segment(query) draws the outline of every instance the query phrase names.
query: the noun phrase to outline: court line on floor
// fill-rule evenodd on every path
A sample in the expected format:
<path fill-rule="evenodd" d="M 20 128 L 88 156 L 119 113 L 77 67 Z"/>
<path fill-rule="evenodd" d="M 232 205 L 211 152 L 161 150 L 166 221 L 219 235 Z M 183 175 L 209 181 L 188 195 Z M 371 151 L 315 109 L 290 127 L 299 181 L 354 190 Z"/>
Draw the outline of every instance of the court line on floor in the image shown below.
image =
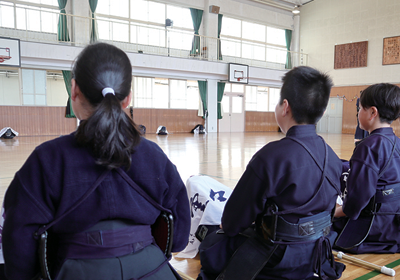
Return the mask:
<path fill-rule="evenodd" d="M 373 271 L 364 275 L 354 279 L 355 280 L 365 280 L 370 279 L 376 276 L 381 274 L 381 273 L 377 271 Z M 393 268 L 399 265 L 400 265 L 400 259 L 399 259 L 395 261 L 386 265 L 385 266 L 389 268 Z"/>

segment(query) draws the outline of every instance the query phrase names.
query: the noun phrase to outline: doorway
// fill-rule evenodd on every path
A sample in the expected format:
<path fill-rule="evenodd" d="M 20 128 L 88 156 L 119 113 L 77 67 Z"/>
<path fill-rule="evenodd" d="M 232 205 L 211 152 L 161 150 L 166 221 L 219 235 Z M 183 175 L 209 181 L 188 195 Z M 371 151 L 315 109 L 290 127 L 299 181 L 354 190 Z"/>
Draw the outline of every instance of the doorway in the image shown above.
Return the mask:
<path fill-rule="evenodd" d="M 222 107 L 223 116 L 219 121 L 219 132 L 244 132 L 245 113 L 244 112 L 244 95 L 236 93 L 225 92 L 221 103 Z"/>
<path fill-rule="evenodd" d="M 322 133 L 341 133 L 342 131 L 342 126 L 343 104 L 343 100 L 340 99 L 335 97 L 333 97 L 329 99 L 329 101 L 326 110 L 324 114 L 317 124 L 317 132 Z"/>

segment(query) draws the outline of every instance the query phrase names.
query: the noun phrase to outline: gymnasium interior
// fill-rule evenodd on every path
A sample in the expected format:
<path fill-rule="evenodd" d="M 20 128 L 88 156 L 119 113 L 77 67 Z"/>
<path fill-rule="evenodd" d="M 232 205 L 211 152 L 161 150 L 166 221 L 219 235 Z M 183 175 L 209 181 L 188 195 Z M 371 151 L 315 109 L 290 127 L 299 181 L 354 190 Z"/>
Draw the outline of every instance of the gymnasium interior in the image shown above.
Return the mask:
<path fill-rule="evenodd" d="M 115 45 L 126 52 L 132 64 L 132 101 L 126 111 L 137 125 L 143 125 L 146 129 L 145 137 L 157 143 L 176 166 L 184 182 L 193 175 L 208 176 L 233 189 L 254 153 L 269 142 L 284 138 L 275 119 L 274 111 L 279 99 L 282 75 L 296 66 L 310 66 L 328 74 L 334 82 L 326 112 L 315 128 L 341 159 L 350 160 L 354 147 L 354 135 L 357 124 L 356 102 L 362 90 L 374 83 L 390 83 L 400 85 L 400 38 L 399 25 L 400 1 L 394 0 L 120 0 L 5 0 L 0 2 L 0 129 L 9 128 L 14 131 L 12 139 L 0 138 L 0 201 L 16 173 L 36 146 L 48 140 L 74 132 L 79 122 L 70 105 L 70 89 L 71 69 L 75 59 L 85 46 L 94 42 L 105 42 Z M 396 279 L 380 273 L 366 265 L 343 260 L 347 267 L 341 279 Z M 188 279 L 196 279 L 200 266 L 199 258 L 179 258 L 174 254 L 170 263 Z M 356 258 L 381 266 L 388 266 L 400 274 L 400 254 L 364 254 Z M 400 136 L 400 124 L 398 119 L 391 124 L 396 135 Z M 167 129 L 169 135 L 157 135 L 160 125 Z M 192 133 L 197 125 L 203 126 L 205 133 Z"/>

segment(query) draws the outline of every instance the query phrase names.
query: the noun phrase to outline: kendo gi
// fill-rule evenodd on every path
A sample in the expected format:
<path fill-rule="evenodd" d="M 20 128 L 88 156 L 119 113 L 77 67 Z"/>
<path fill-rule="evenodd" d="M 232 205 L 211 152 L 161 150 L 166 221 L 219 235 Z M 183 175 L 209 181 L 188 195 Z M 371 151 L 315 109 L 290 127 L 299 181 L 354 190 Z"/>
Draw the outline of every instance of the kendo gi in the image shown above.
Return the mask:
<path fill-rule="evenodd" d="M 56 243 L 50 243 L 49 247 L 57 248 L 56 263 L 52 272 L 53 279 L 139 279 L 142 275 L 151 274 L 146 279 L 176 279 L 162 251 L 156 246 L 149 227 L 154 223 L 160 212 L 124 180 L 115 170 L 110 170 L 97 188 L 73 211 L 49 229 L 49 235 L 56 238 Z M 16 174 L 5 195 L 5 220 L 2 239 L 6 274 L 10 280 L 17 280 L 32 279 L 39 271 L 38 254 L 38 243 L 33 234 L 39 229 L 64 213 L 87 191 L 107 168 L 96 164 L 95 159 L 87 148 L 78 145 L 73 133 L 42 144 L 35 149 L 22 167 Z M 186 247 L 190 226 L 190 217 L 188 197 L 185 186 L 176 168 L 158 146 L 143 137 L 132 155 L 132 163 L 130 169 L 125 172 L 137 185 L 158 203 L 172 212 L 174 220 L 173 252 L 179 251 Z M 124 235 L 125 241 L 118 237 L 106 240 L 115 230 Z M 130 231 L 127 240 L 126 230 Z"/>
<path fill-rule="evenodd" d="M 241 252 L 235 256 L 242 256 L 235 264 L 237 270 L 228 278 L 227 263 L 232 262 L 234 251 L 248 240 L 247 236 L 253 235 L 252 227 L 259 227 L 258 221 L 266 218 L 266 227 L 275 232 L 275 238 L 268 236 L 263 238 L 266 242 L 255 247 L 264 248 L 263 252 L 269 251 L 272 247 L 276 247 L 265 266 L 262 267 L 256 279 L 314 279 L 314 273 L 320 275 L 322 279 L 336 279 L 340 277 L 344 268 L 343 264 L 334 262 L 331 251 L 331 245 L 337 234 L 329 231 L 336 200 L 340 190 L 339 178 L 342 172 L 342 162 L 333 151 L 316 132 L 315 125 L 298 125 L 290 128 L 285 138 L 270 143 L 265 146 L 254 155 L 227 202 L 222 217 L 223 234 L 218 231 L 206 237 L 200 246 L 201 272 L 198 279 L 215 279 L 226 268 L 226 279 L 253 279 L 249 276 L 243 277 L 236 273 L 248 270 L 252 263 L 260 258 L 249 252 Z M 277 225 L 274 229 L 272 224 L 268 224 L 269 217 L 264 216 L 267 205 L 275 205 L 278 212 L 289 210 L 295 210 L 277 217 Z M 267 233 L 263 232 L 260 236 L 257 232 L 257 238 Z M 246 263 L 251 258 L 248 264 L 243 265 L 240 263 Z M 309 152 L 313 154 L 315 161 Z"/>
<path fill-rule="evenodd" d="M 334 229 L 342 233 L 336 242 L 335 246 L 352 253 L 395 253 L 400 252 L 400 150 L 400 141 L 394 133 L 392 127 L 375 129 L 371 135 L 360 142 L 355 149 L 350 161 L 350 171 L 347 180 L 347 185 L 343 205 L 343 211 L 347 217 L 339 219 L 334 223 Z M 345 224 L 345 230 L 342 229 Z"/>

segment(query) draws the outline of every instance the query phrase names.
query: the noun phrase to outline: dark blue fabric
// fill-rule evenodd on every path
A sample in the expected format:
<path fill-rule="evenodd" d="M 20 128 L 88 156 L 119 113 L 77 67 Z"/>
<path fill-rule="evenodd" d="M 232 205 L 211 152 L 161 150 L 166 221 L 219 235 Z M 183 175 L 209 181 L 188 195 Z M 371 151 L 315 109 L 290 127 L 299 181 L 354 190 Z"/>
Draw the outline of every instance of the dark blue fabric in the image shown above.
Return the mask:
<path fill-rule="evenodd" d="M 322 172 L 307 151 L 297 143 L 289 139 L 284 138 L 280 140 L 269 143 L 256 153 L 251 160 L 229 199 L 224 210 L 222 218 L 222 225 L 226 234 L 233 236 L 249 227 L 263 211 L 267 200 L 276 204 L 279 211 L 295 208 L 307 202 L 314 194 L 319 186 Z M 285 220 L 294 223 L 298 223 L 299 218 L 310 216 L 325 211 L 331 212 L 335 205 L 337 196 L 340 190 L 340 178 L 342 171 L 342 162 L 328 145 L 328 160 L 326 174 L 335 185 L 334 187 L 325 179 L 322 187 L 324 191 L 320 192 L 312 205 L 298 213 L 284 215 Z M 316 134 L 314 125 L 300 125 L 293 127 L 287 132 L 287 136 L 298 138 L 310 148 L 322 167 L 325 155 L 325 147 L 321 138 Z"/>
<path fill-rule="evenodd" d="M 377 190 L 391 189 L 389 185 L 400 183 L 400 155 L 398 151 L 394 152 L 393 158 L 390 162 L 386 170 L 378 180 L 378 175 L 385 166 L 389 159 L 393 148 L 393 144 L 396 137 L 391 127 L 373 130 L 370 136 L 361 141 L 356 148 L 350 160 L 350 170 L 347 182 L 347 194 L 344 200 L 343 211 L 349 218 L 354 220 L 358 218 L 361 212 L 368 204 L 373 196 L 375 196 Z M 350 251 L 354 253 L 393 253 L 400 252 L 400 230 L 399 215 L 380 215 L 379 213 L 388 212 L 394 213 L 400 211 L 400 202 L 396 201 L 382 203 L 378 210 L 378 215 L 375 218 L 368 236 L 366 240 L 359 246 Z M 335 229 L 340 231 L 344 223 L 342 218 L 335 224 Z M 397 138 L 396 148 L 400 151 L 400 140 Z M 390 141 L 377 133 L 383 134 L 393 140 Z"/>
<path fill-rule="evenodd" d="M 335 269 L 332 268 L 330 261 L 326 258 L 327 252 L 331 248 L 318 248 L 318 241 L 314 243 L 285 245 L 279 245 L 267 264 L 258 275 L 255 279 L 302 279 L 339 279 L 345 267 L 342 263 L 335 262 Z M 199 249 L 202 268 L 197 280 L 210 280 L 215 279 L 222 272 L 237 248 L 246 241 L 246 236 L 240 234 L 232 237 L 214 232 L 208 236 L 201 244 Z M 331 232 L 328 236 L 329 241 L 324 238 L 320 239 L 332 244 L 338 234 Z M 315 277 L 313 273 L 318 271 L 316 264 L 321 261 L 321 278 Z"/>
<path fill-rule="evenodd" d="M 149 271 L 153 271 L 165 261 L 165 257 L 159 249 L 155 245 L 151 245 L 136 253 L 114 258 L 96 259 L 90 259 L 78 260 L 72 259 L 65 262 L 56 280 L 76 280 L 80 279 L 85 280 L 107 280 L 114 279 L 123 280 L 138 279 L 144 275 Z M 150 280 L 176 280 L 176 278 L 168 265 L 164 265 L 157 273 L 143 279 Z"/>
<path fill-rule="evenodd" d="M 302 205 L 309 201 L 317 191 L 320 184 L 322 172 L 307 151 L 297 143 L 287 138 L 269 143 L 254 155 L 226 204 L 222 218 L 222 226 L 225 232 L 225 236 L 217 236 L 215 241 L 210 234 L 200 246 L 200 253 L 202 268 L 202 272 L 199 279 L 211 279 L 220 272 L 235 250 L 244 241 L 245 237 L 238 235 L 251 225 L 263 211 L 267 202 L 274 202 L 280 211 L 292 209 Z M 343 266 L 337 268 L 337 273 L 326 258 L 328 252 L 322 252 L 318 261 L 315 257 L 315 250 L 316 242 L 306 244 L 280 245 L 259 275 L 256 279 L 305 279 L 313 277 L 315 270 L 314 266 L 317 261 L 321 262 L 324 275 L 333 275 L 337 278 L 341 273 Z M 317 195 L 315 201 L 299 211 L 284 215 L 285 220 L 292 223 L 298 223 L 300 218 L 309 217 L 325 211 L 331 212 L 335 206 L 337 196 L 340 191 L 340 177 L 342 173 L 342 162 L 328 145 L 328 158 L 326 176 L 330 180 L 324 179 L 321 190 Z M 325 145 L 322 139 L 316 134 L 315 125 L 299 125 L 289 129 L 287 136 L 298 138 L 312 151 L 320 165 L 323 166 L 325 155 Z M 328 236 L 332 242 L 337 234 L 333 233 Z M 330 185 L 329 180 L 334 184 Z M 205 253 L 210 250 L 210 254 Z"/>
<path fill-rule="evenodd" d="M 21 169 L 16 174 L 5 195 L 5 210 L 6 216 L 3 232 L 3 241 L 6 273 L 10 279 L 30 279 L 38 272 L 37 241 L 32 234 L 41 226 L 47 224 L 57 217 L 61 215 L 91 187 L 104 168 L 95 164 L 95 160 L 88 149 L 77 145 L 74 135 L 72 134 L 45 143 L 37 147 L 29 157 Z M 174 216 L 174 240 L 173 251 L 180 251 L 186 246 L 190 227 L 190 217 L 188 197 L 185 186 L 176 168 L 158 146 L 152 142 L 143 138 L 132 157 L 132 166 L 127 172 L 132 179 L 157 202 L 164 207 L 171 210 Z M 86 201 L 50 229 L 50 233 L 79 233 L 93 226 L 102 220 L 125 219 L 140 225 L 149 225 L 153 224 L 161 212 L 153 206 L 128 185 L 125 181 L 116 171 L 112 171 Z"/>

